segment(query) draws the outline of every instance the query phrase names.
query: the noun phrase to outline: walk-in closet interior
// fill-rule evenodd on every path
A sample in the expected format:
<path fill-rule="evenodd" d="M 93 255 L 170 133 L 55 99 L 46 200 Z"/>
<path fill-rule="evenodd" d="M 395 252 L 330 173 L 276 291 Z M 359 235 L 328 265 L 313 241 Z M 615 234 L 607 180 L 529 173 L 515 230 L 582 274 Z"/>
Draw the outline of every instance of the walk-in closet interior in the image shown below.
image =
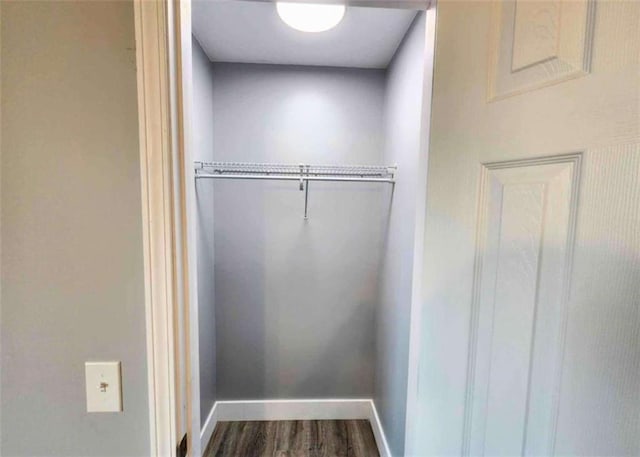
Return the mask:
<path fill-rule="evenodd" d="M 199 401 L 203 455 L 300 455 L 292 442 L 310 449 L 317 445 L 294 436 L 296 429 L 322 441 L 324 432 L 349 440 L 351 455 L 375 455 L 368 446 L 372 441 L 381 455 L 403 456 L 411 404 L 412 367 L 410 363 L 411 331 L 416 319 L 417 275 L 424 211 L 432 56 L 432 11 L 389 7 L 347 6 L 335 27 L 325 31 L 304 32 L 289 25 L 279 3 L 258 1 L 192 1 L 192 105 L 191 122 L 194 199 L 192 203 L 197 262 Z M 268 451 L 224 451 L 225 441 L 257 442 L 241 434 L 252 429 L 261 436 L 288 427 L 289 447 L 258 440 L 261 446 L 274 447 Z M 265 421 L 246 427 L 228 421 Z M 304 422 L 267 422 L 282 419 Z"/>

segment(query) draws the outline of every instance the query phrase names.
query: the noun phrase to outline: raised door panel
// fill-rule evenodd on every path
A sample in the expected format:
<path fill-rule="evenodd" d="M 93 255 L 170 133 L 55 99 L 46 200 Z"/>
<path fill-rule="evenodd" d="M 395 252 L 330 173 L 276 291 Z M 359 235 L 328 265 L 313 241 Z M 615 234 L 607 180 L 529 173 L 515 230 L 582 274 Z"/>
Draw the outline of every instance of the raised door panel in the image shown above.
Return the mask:
<path fill-rule="evenodd" d="M 570 1 L 550 0 L 537 1 L 523 0 L 495 2 L 492 13 L 489 74 L 489 101 L 535 89 L 569 79 L 585 75 L 590 71 L 594 24 L 595 4 L 594 0 L 574 0 Z"/>
<path fill-rule="evenodd" d="M 552 446 L 557 414 L 557 402 L 566 316 L 567 286 L 570 270 L 577 196 L 576 190 L 581 156 L 577 154 L 540 159 L 512 161 L 489 164 L 482 166 L 482 187 L 479 204 L 479 221 L 472 332 L 465 448 L 470 455 L 512 456 L 517 455 L 549 455 Z"/>

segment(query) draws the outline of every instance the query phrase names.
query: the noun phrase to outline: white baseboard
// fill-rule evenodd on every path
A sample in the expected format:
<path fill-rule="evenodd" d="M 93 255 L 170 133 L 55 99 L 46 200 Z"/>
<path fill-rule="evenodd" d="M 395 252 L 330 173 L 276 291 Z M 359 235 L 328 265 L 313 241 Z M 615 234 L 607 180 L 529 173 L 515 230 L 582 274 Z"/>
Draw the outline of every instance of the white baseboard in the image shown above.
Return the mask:
<path fill-rule="evenodd" d="M 223 421 L 267 420 L 311 420 L 334 419 L 369 419 L 370 400 L 366 399 L 314 400 L 272 400 L 250 401 L 220 401 L 215 403 L 218 410 L 218 420 Z"/>
<path fill-rule="evenodd" d="M 204 451 L 212 435 L 218 421 L 276 420 L 291 420 L 366 419 L 370 421 L 374 435 L 381 457 L 392 457 L 374 404 L 371 399 L 310 399 L 308 400 L 277 400 L 221 401 L 216 402 L 209 414 L 201 432 L 202 451 Z"/>
<path fill-rule="evenodd" d="M 203 455 L 215 429 L 215 427 L 218 421 L 217 408 L 217 401 L 211 409 L 203 426 L 200 435 L 201 451 Z"/>
<path fill-rule="evenodd" d="M 370 399 L 370 415 L 368 418 L 370 422 L 378 448 L 381 457 L 392 457 L 392 455 L 380 420 L 374 402 Z"/>

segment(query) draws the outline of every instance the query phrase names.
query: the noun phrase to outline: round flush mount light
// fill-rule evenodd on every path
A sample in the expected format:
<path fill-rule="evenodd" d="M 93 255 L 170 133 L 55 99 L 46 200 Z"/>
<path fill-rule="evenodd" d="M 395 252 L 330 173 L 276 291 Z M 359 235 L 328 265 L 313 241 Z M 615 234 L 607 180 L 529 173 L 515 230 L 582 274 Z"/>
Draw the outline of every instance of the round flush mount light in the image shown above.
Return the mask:
<path fill-rule="evenodd" d="M 324 4 L 298 3 L 277 1 L 277 10 L 280 17 L 287 25 L 297 30 L 305 32 L 323 32 L 331 29 L 338 25 L 344 17 L 346 9 L 344 5 Z"/>

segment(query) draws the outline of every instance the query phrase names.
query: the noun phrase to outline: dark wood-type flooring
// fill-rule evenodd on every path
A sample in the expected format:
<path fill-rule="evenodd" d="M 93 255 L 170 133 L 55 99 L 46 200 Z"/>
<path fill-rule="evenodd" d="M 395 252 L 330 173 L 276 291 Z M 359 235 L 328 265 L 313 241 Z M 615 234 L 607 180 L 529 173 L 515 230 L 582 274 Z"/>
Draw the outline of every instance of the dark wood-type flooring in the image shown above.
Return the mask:
<path fill-rule="evenodd" d="M 368 420 L 312 420 L 307 421 L 257 421 L 235 422 L 218 422 L 204 456 L 209 457 L 379 457 L 378 451 L 370 424 Z"/>

